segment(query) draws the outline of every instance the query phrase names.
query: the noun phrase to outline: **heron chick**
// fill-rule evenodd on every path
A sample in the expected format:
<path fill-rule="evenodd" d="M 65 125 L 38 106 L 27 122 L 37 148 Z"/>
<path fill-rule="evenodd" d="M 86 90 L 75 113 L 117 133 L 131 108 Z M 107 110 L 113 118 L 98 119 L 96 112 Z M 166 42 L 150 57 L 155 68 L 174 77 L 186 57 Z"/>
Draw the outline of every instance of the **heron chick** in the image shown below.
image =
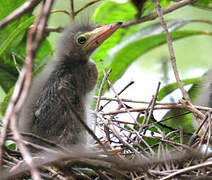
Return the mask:
<path fill-rule="evenodd" d="M 98 76 L 98 72 L 96 66 L 89 58 L 96 48 L 98 47 L 119 28 L 121 27 L 122 22 L 117 22 L 117 23 L 105 25 L 98 27 L 91 25 L 75 24 L 65 30 L 60 40 L 56 53 L 56 58 L 45 67 L 44 69 L 33 81 L 29 94 L 20 114 L 18 125 L 19 131 L 23 133 L 31 133 L 55 142 L 55 143 L 66 147 L 74 144 L 85 143 L 86 139 L 85 134 L 85 130 L 73 112 L 69 108 L 58 90 L 61 87 L 75 110 L 79 114 L 82 119 L 86 121 L 87 100 L 91 91 L 93 90 L 96 84 Z M 41 145 L 45 145 L 39 140 L 31 137 L 26 139 L 29 141 Z"/>

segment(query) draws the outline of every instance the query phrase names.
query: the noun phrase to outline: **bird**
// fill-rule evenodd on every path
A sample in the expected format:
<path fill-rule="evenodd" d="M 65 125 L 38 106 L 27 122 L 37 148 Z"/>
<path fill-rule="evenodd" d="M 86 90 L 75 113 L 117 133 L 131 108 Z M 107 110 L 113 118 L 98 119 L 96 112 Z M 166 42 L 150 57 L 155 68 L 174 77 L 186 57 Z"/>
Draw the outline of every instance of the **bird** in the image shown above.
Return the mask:
<path fill-rule="evenodd" d="M 195 106 L 196 105 L 203 106 L 207 107 L 212 108 L 212 69 L 209 69 L 203 76 L 201 84 L 199 84 L 197 88 L 198 92 L 196 97 L 194 101 Z M 200 125 L 202 122 L 203 121 L 198 118 L 194 118 L 193 123 L 195 129 L 198 129 Z M 204 114 L 207 113 L 204 111 L 200 111 Z"/>
<path fill-rule="evenodd" d="M 18 130 L 22 133 L 29 133 L 51 141 L 59 145 L 67 147 L 73 145 L 86 143 L 86 131 L 72 111 L 67 105 L 58 89 L 58 88 L 62 87 L 64 93 L 74 109 L 80 116 L 80 118 L 87 122 L 89 100 L 93 90 L 95 89 L 98 77 L 98 71 L 95 63 L 89 59 L 90 57 L 95 50 L 117 30 L 121 27 L 122 22 L 115 23 L 97 26 L 89 24 L 73 24 L 65 30 L 59 41 L 56 51 L 56 56 L 54 60 L 47 64 L 43 71 L 34 79 L 28 95 L 18 119 Z M 30 137 L 23 137 L 24 140 L 40 145 L 45 146 L 45 143 L 38 139 Z"/>

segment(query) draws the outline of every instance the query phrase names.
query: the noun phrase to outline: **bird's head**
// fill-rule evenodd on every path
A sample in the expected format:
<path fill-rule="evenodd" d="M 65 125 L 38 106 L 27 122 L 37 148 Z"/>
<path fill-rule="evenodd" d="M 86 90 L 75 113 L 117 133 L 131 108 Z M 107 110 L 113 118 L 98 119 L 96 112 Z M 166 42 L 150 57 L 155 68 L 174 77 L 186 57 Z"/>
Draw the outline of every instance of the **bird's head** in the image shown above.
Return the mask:
<path fill-rule="evenodd" d="M 96 27 L 94 25 L 82 24 L 75 24 L 68 28 L 66 30 L 60 40 L 60 42 L 57 51 L 57 55 L 61 60 L 65 60 L 66 62 L 81 61 L 86 61 L 90 58 L 89 57 L 94 51 L 97 48 L 108 38 L 119 28 L 121 27 L 122 22 L 116 22 L 118 23 L 109 24 Z"/>

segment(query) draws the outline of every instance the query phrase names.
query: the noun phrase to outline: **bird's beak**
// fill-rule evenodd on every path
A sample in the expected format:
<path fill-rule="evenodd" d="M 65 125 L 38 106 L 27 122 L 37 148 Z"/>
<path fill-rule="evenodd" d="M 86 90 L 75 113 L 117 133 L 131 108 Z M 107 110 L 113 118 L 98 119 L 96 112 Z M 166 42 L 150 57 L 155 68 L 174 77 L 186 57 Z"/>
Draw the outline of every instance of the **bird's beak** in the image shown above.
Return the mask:
<path fill-rule="evenodd" d="M 87 33 L 89 37 L 89 38 L 85 45 L 84 44 L 84 49 L 87 51 L 92 51 L 96 49 L 98 47 L 108 38 L 118 29 L 121 27 L 122 23 L 123 22 L 118 22 L 116 23 L 104 25 L 95 29 L 92 31 Z"/>

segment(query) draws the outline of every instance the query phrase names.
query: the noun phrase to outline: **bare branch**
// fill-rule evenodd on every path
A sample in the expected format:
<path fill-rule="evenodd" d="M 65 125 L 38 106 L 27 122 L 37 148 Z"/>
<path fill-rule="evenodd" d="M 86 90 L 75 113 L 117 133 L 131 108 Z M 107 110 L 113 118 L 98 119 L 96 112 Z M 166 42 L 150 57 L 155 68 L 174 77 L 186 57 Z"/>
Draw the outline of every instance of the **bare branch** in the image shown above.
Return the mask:
<path fill-rule="evenodd" d="M 178 175 L 191 171 L 205 167 L 210 167 L 212 165 L 212 161 L 206 161 L 208 162 L 201 163 L 193 166 L 187 167 L 186 167 L 183 169 L 177 170 L 179 171 L 174 172 L 167 176 L 163 178 L 160 179 L 163 180 L 167 180 L 172 178 Z"/>
<path fill-rule="evenodd" d="M 166 8 L 162 8 L 161 11 L 164 15 L 165 14 L 169 13 L 175 10 L 185 6 L 193 3 L 194 2 L 196 1 L 194 0 L 182 0 L 178 2 L 169 6 Z M 155 12 L 152 13 L 139 19 L 134 20 L 126 22 L 123 23 L 122 27 L 127 27 L 138 24 L 148 21 L 156 19 L 158 16 L 159 15 Z"/>
<path fill-rule="evenodd" d="M 75 12 L 75 16 L 82 11 L 88 7 L 102 0 L 94 0 L 90 2 L 89 2 L 82 7 L 78 10 Z"/>
<path fill-rule="evenodd" d="M 74 7 L 74 1 L 72 0 L 70 0 L 70 17 L 71 21 L 74 21 L 75 16 Z"/>
<path fill-rule="evenodd" d="M 28 12 L 33 9 L 35 9 L 33 8 L 39 4 L 41 0 L 29 0 L 25 2 L 22 6 L 18 8 L 5 18 L 0 22 L 0 29 L 7 25 L 10 22 L 18 18 L 27 12 Z"/>
<path fill-rule="evenodd" d="M 158 0 L 154 0 L 156 10 L 161 22 L 161 24 L 165 32 L 166 36 L 166 42 L 167 40 L 170 55 L 172 67 L 175 75 L 176 80 L 180 89 L 182 93 L 184 98 L 189 101 L 190 101 L 190 98 L 183 86 L 183 85 L 180 79 L 176 64 L 176 60 L 173 47 L 172 40 L 171 36 L 168 30 L 168 27 L 165 21 L 164 22 L 163 13 L 162 11 L 159 3 Z"/>
<path fill-rule="evenodd" d="M 45 27 L 48 19 L 49 13 L 53 3 L 53 0 L 46 0 L 44 2 L 40 12 L 34 23 L 34 28 L 31 29 L 28 34 L 27 47 L 27 56 L 26 61 L 24 67 L 21 72 L 15 86 L 14 92 L 11 98 L 11 100 L 6 111 L 5 116 L 3 120 L 3 129 L 1 134 L 0 149 L 0 160 L 2 163 L 2 158 L 3 148 L 4 144 L 9 123 L 11 122 L 11 128 L 14 135 L 14 139 L 15 139 L 17 144 L 19 147 L 24 159 L 30 168 L 31 174 L 32 174 L 32 178 L 36 180 L 40 179 L 40 177 L 32 161 L 32 159 L 28 151 L 24 145 L 22 141 L 21 137 L 16 127 L 16 123 L 17 117 L 28 93 L 31 82 L 32 74 L 32 68 L 33 60 L 40 45 L 40 43 L 42 39 Z M 20 16 L 21 14 L 22 13 L 26 12 L 26 9 L 22 9 L 22 11 L 18 11 L 20 14 L 19 14 L 15 11 L 17 16 Z M 38 1 L 29 1 L 32 3 L 33 2 L 34 3 Z M 29 10 L 29 5 L 28 8 Z"/>

